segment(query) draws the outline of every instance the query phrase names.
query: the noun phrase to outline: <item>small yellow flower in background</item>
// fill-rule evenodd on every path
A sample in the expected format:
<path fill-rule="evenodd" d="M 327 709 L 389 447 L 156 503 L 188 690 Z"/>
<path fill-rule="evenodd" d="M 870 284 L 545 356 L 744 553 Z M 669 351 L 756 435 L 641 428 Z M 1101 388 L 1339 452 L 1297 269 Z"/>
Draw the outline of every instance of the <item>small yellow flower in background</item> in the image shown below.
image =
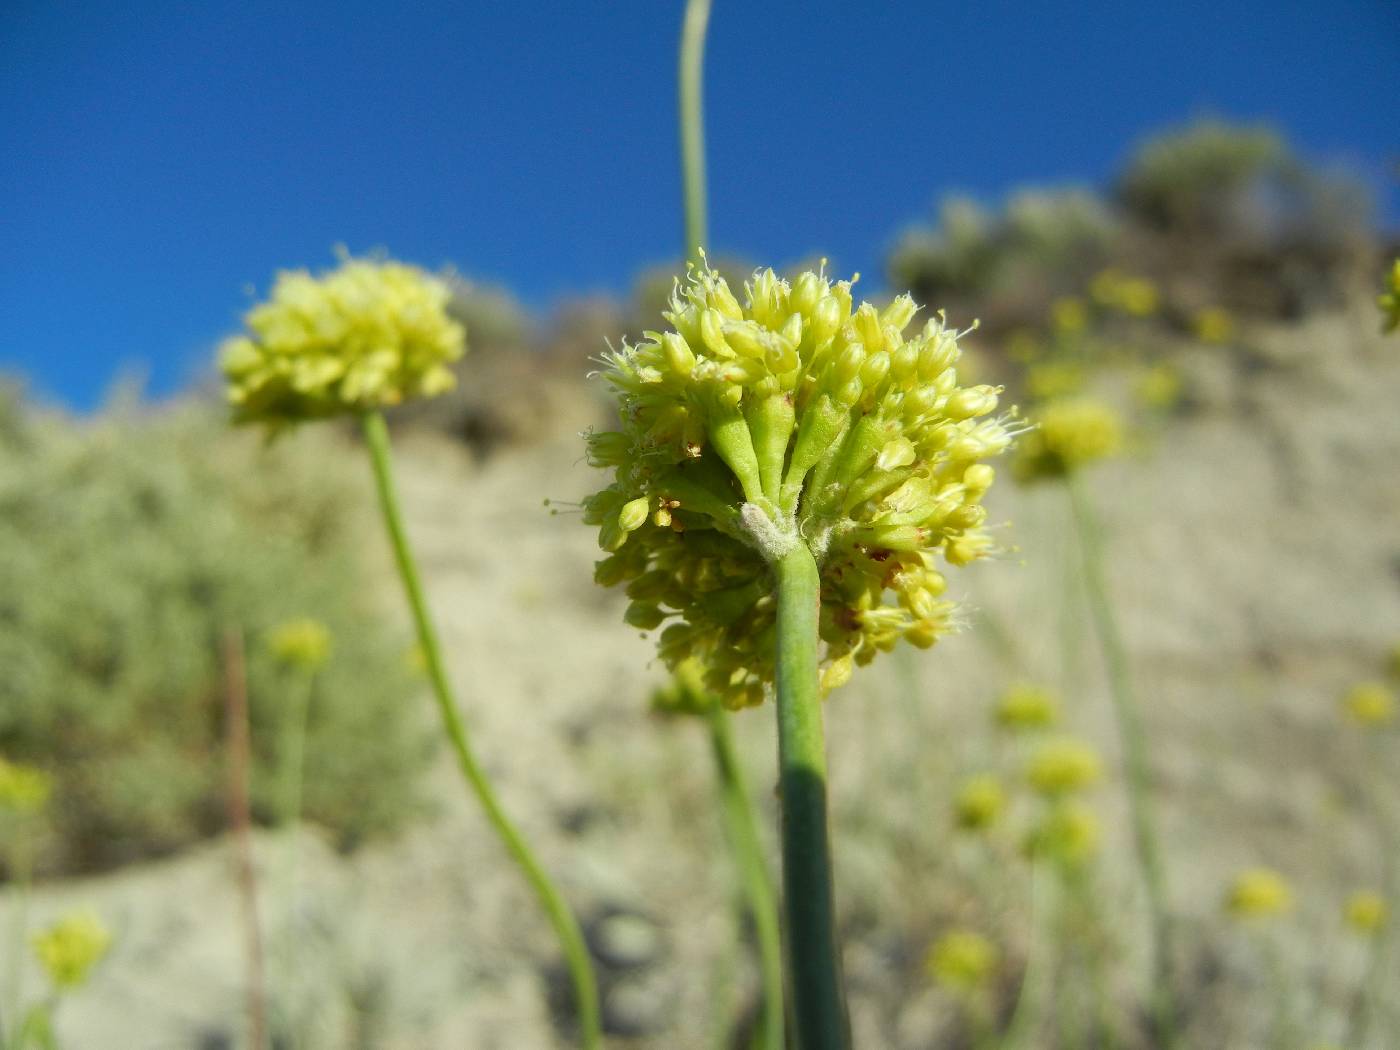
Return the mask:
<path fill-rule="evenodd" d="M 1060 702 L 1054 694 L 1042 688 L 1025 684 L 1017 684 L 1009 688 L 1001 697 L 996 705 L 995 718 L 998 726 L 1009 731 L 1024 731 L 1046 728 L 1058 723 L 1060 716 Z"/>
<path fill-rule="evenodd" d="M 969 930 L 952 930 L 942 936 L 930 949 L 926 962 L 926 969 L 930 977 L 941 986 L 955 991 L 966 992 L 982 987 L 994 977 L 1000 960 L 1000 954 L 995 944 L 979 933 Z"/>
<path fill-rule="evenodd" d="M 1084 790 L 1098 782 L 1102 775 L 1102 765 L 1097 751 L 1086 742 L 1072 737 L 1064 737 L 1042 742 L 1027 762 L 1026 779 L 1034 791 L 1048 797 L 1058 797 Z"/>
<path fill-rule="evenodd" d="M 1395 721 L 1397 712 L 1396 696 L 1384 685 L 1378 682 L 1365 682 L 1355 686 L 1344 695 L 1343 704 L 1346 715 L 1357 724 L 1368 727 L 1377 727 L 1389 725 Z"/>
<path fill-rule="evenodd" d="M 1233 337 L 1235 329 L 1234 319 L 1228 311 L 1219 307 L 1212 307 L 1198 311 L 1193 318 L 1192 325 L 1194 334 L 1200 342 L 1219 345 L 1226 343 Z"/>
<path fill-rule="evenodd" d="M 1091 280 L 1089 288 L 1091 298 L 1100 306 L 1136 317 L 1146 317 L 1155 313 L 1159 305 L 1159 294 L 1156 286 L 1150 279 L 1125 274 L 1118 270 L 1110 268 L 1101 272 Z"/>
<path fill-rule="evenodd" d="M 1037 402 L 1051 401 L 1079 393 L 1085 386 L 1085 375 L 1082 367 L 1068 362 L 1056 361 L 1044 361 L 1032 365 L 1026 370 L 1025 387 L 1027 396 Z"/>
<path fill-rule="evenodd" d="M 1064 297 L 1055 301 L 1051 308 L 1051 322 L 1054 329 L 1060 334 L 1071 335 L 1082 333 L 1088 326 L 1089 316 L 1087 306 L 1082 299 L 1075 297 Z"/>
<path fill-rule="evenodd" d="M 1358 891 L 1348 898 L 1344 906 L 1344 917 L 1348 926 L 1357 933 L 1364 935 L 1372 935 L 1381 931 L 1389 920 L 1389 906 L 1382 894 L 1372 891 Z"/>
<path fill-rule="evenodd" d="M 1004 345 L 1006 355 L 1009 360 L 1023 364 L 1028 364 L 1044 356 L 1045 348 L 1035 334 L 1025 329 L 1017 329 L 1007 336 Z"/>
<path fill-rule="evenodd" d="M 56 989 L 71 990 L 84 984 L 93 968 L 108 952 L 112 939 L 110 932 L 94 912 L 82 911 L 65 917 L 46 929 L 33 935 L 31 941 L 37 959 Z"/>
<path fill-rule="evenodd" d="M 1400 328 L 1400 259 L 1395 259 L 1388 276 L 1388 281 L 1386 289 L 1378 299 L 1378 304 L 1383 314 L 1383 332 L 1390 332 Z"/>
<path fill-rule="evenodd" d="M 322 622 L 309 618 L 299 618 L 282 623 L 272 630 L 269 637 L 269 648 L 277 659 L 287 664 L 309 672 L 317 670 L 326 663 L 330 655 L 332 639 L 328 629 Z"/>
<path fill-rule="evenodd" d="M 970 831 L 980 831 L 988 829 L 998 821 L 1006 806 L 1006 792 L 998 778 L 990 774 L 977 774 L 965 780 L 956 793 L 954 801 L 954 813 L 957 827 Z"/>
<path fill-rule="evenodd" d="M 449 366 L 464 354 L 465 332 L 447 313 L 449 287 L 415 267 L 393 262 L 346 259 L 339 268 L 318 278 L 304 271 L 280 272 L 268 301 L 255 307 L 244 317 L 249 333 L 226 340 L 219 355 L 236 421 L 268 424 L 274 428 L 307 420 L 388 407 L 415 397 L 430 397 L 451 389 L 455 381 Z"/>
<path fill-rule="evenodd" d="M 946 599 L 942 564 L 962 565 L 992 552 L 982 500 L 996 474 L 983 460 L 1005 451 L 1016 432 L 1011 415 L 996 416 L 999 388 L 961 383 L 959 333 L 937 316 L 910 332 L 918 306 L 904 294 L 882 309 L 852 301 L 852 284 L 807 271 L 788 283 L 769 270 L 756 272 L 737 297 L 720 275 L 702 265 L 677 284 L 664 317 L 669 328 L 605 354 L 603 376 L 618 400 L 618 429 L 588 436 L 589 462 L 612 473 L 610 484 L 584 501 L 584 522 L 599 527 L 599 544 L 608 556 L 595 567 L 601 586 L 627 585 L 626 622 L 643 630 L 661 629 L 657 648 L 673 671 L 690 656 L 702 661 L 705 688 L 731 708 L 761 704 L 774 673 L 776 603 L 769 566 L 803 543 L 813 553 L 821 573 L 821 684 L 831 689 L 902 639 L 926 649 L 956 626 L 956 606 Z"/>
<path fill-rule="evenodd" d="M 1050 808 L 1030 831 L 1025 841 L 1025 851 L 1032 859 L 1045 860 L 1072 867 L 1088 861 L 1097 851 L 1102 835 L 1101 822 L 1094 812 L 1079 802 L 1070 800 L 1059 802 Z"/>
<path fill-rule="evenodd" d="M 650 701 L 651 710 L 656 714 L 668 716 L 705 716 L 714 702 L 705 689 L 703 681 L 703 668 L 696 659 L 681 661 L 677 667 L 670 682 L 653 690 Z"/>
<path fill-rule="evenodd" d="M 1120 416 L 1110 405 L 1086 398 L 1050 402 L 1036 412 L 1035 427 L 1022 440 L 1016 463 L 1017 474 L 1024 480 L 1063 477 L 1096 461 L 1116 454 L 1123 446 L 1123 424 Z"/>
<path fill-rule="evenodd" d="M 1287 882 L 1275 871 L 1263 867 L 1244 870 L 1236 876 L 1227 893 L 1225 903 L 1226 910 L 1237 919 L 1259 919 L 1280 916 L 1290 911 L 1293 903 L 1292 892 Z"/>
<path fill-rule="evenodd" d="M 1146 408 L 1157 410 L 1166 410 L 1174 407 L 1180 402 L 1182 391 L 1182 381 L 1180 372 L 1176 367 L 1168 363 L 1159 363 L 1144 370 L 1138 377 L 1134 385 L 1134 393 L 1138 401 Z"/>
<path fill-rule="evenodd" d="M 51 796 L 53 786 L 51 776 L 39 769 L 0 758 L 0 811 L 8 811 L 23 815 L 29 815 L 42 810 Z"/>

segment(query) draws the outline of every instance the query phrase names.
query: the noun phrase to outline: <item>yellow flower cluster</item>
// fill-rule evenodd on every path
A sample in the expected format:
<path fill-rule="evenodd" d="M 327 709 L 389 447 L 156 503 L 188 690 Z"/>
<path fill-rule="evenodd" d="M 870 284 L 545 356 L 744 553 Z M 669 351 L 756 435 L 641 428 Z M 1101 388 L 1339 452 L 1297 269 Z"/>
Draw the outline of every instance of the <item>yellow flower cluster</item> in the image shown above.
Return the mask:
<path fill-rule="evenodd" d="M 1047 360 L 1032 364 L 1027 368 L 1025 378 L 1025 390 L 1028 398 L 1036 402 L 1051 401 L 1076 395 L 1084 389 L 1086 380 L 1084 368 L 1078 364 L 1066 361 Z"/>
<path fill-rule="evenodd" d="M 1353 722 L 1365 727 L 1377 727 L 1388 726 L 1395 721 L 1397 713 L 1397 702 L 1395 696 L 1384 684 L 1377 682 L 1365 682 L 1357 685 L 1347 692 L 1343 699 L 1343 706 L 1346 714 Z"/>
<path fill-rule="evenodd" d="M 332 644 L 331 634 L 326 626 L 318 620 L 307 618 L 298 618 L 283 623 L 274 628 L 269 637 L 269 648 L 275 658 L 288 665 L 309 672 L 314 672 L 323 666 L 329 658 Z"/>
<path fill-rule="evenodd" d="M 1348 898 L 1344 906 L 1344 917 L 1347 924 L 1353 931 L 1364 936 L 1369 936 L 1379 933 L 1389 921 L 1389 907 L 1387 901 L 1380 894 L 1373 891 L 1358 891 Z"/>
<path fill-rule="evenodd" d="M 92 969 L 108 953 L 112 938 L 108 929 L 96 915 L 90 912 L 78 912 L 62 919 L 32 937 L 32 944 L 36 957 L 56 989 L 70 990 L 84 984 Z"/>
<path fill-rule="evenodd" d="M 1192 325 L 1195 336 L 1200 342 L 1220 345 L 1228 342 L 1234 334 L 1235 328 L 1234 319 L 1228 311 L 1219 307 L 1212 307 L 1201 310 L 1195 314 Z"/>
<path fill-rule="evenodd" d="M 1060 717 L 1060 704 L 1058 698 L 1046 689 L 1026 684 L 1016 684 L 1005 691 L 998 701 L 995 712 L 996 723 L 1002 728 L 1012 732 L 1037 730 L 1049 727 L 1057 723 Z"/>
<path fill-rule="evenodd" d="M 1000 781 L 992 774 L 978 774 L 967 779 L 959 788 L 954 799 L 954 816 L 957 827 L 969 831 L 983 831 L 991 827 L 998 821 L 1006 806 L 1006 792 Z"/>
<path fill-rule="evenodd" d="M 36 768 L 8 761 L 0 757 L 0 812 L 7 811 L 23 815 L 32 814 L 42 809 L 47 803 L 52 793 L 52 781 L 48 774 Z"/>
<path fill-rule="evenodd" d="M 1134 393 L 1139 402 L 1148 409 L 1165 410 L 1175 407 L 1181 399 L 1183 383 L 1180 371 L 1170 363 L 1158 363 L 1147 368 L 1138 376 L 1134 384 Z"/>
<path fill-rule="evenodd" d="M 1039 746 L 1029 759 L 1026 769 L 1027 780 L 1032 789 L 1046 798 L 1058 798 L 1081 791 L 1096 784 L 1102 776 L 1102 765 L 1097 751 L 1085 741 L 1069 737 L 1047 740 Z"/>
<path fill-rule="evenodd" d="M 1101 823 L 1096 814 L 1081 802 L 1074 800 L 1060 800 L 1050 807 L 1031 830 L 1025 842 L 1025 852 L 1033 858 L 1072 867 L 1087 861 L 1097 851 L 1101 837 Z"/>
<path fill-rule="evenodd" d="M 704 688 L 702 666 L 693 658 L 682 661 L 675 669 L 671 681 L 652 692 L 650 707 L 655 714 L 666 716 L 705 716 L 714 702 Z"/>
<path fill-rule="evenodd" d="M 1102 271 L 1092 279 L 1089 286 L 1090 296 L 1099 306 L 1136 317 L 1147 317 L 1156 312 L 1159 305 L 1159 293 L 1156 285 L 1146 278 L 1129 275 L 1111 268 Z"/>
<path fill-rule="evenodd" d="M 1232 883 L 1226 897 L 1225 904 L 1226 910 L 1237 919 L 1263 919 L 1282 915 L 1291 910 L 1293 902 L 1292 892 L 1287 882 L 1276 872 L 1267 868 L 1252 868 L 1239 873 Z"/>
<path fill-rule="evenodd" d="M 1383 314 L 1383 331 L 1390 332 L 1400 328 L 1400 259 L 1396 259 L 1393 263 L 1388 275 L 1387 286 L 1385 290 L 1378 300 L 1378 304 Z"/>
<path fill-rule="evenodd" d="M 1063 297 L 1055 301 L 1051 307 L 1051 323 L 1055 331 L 1064 335 L 1076 335 L 1081 333 L 1088 327 L 1089 315 L 1085 301 L 1076 297 Z"/>
<path fill-rule="evenodd" d="M 1064 477 L 1093 462 L 1116 454 L 1123 446 L 1123 426 L 1120 415 L 1107 404 L 1086 398 L 1051 401 L 1037 412 L 1036 427 L 1022 440 L 1016 463 L 1018 475 L 1024 480 Z"/>
<path fill-rule="evenodd" d="M 269 300 L 253 308 L 244 319 L 250 333 L 228 339 L 221 348 L 221 362 L 236 420 L 281 426 L 307 420 L 387 407 L 416 396 L 433 396 L 449 390 L 456 382 L 449 366 L 464 354 L 465 330 L 445 311 L 450 295 L 447 285 L 416 268 L 400 263 L 348 259 L 336 270 L 317 278 L 304 271 L 279 273 Z"/>
<path fill-rule="evenodd" d="M 926 963 L 927 972 L 939 985 L 956 991 L 967 992 L 983 986 L 994 977 L 1000 960 L 1000 955 L 995 945 L 982 934 L 970 930 L 952 930 L 942 936 L 930 949 Z"/>
<path fill-rule="evenodd" d="M 917 309 L 909 296 L 899 296 L 882 310 L 852 301 L 851 284 L 808 271 L 790 283 L 765 269 L 745 283 L 742 302 L 717 272 L 696 267 L 677 285 L 665 316 L 670 328 L 606 354 L 603 376 L 619 400 L 619 429 L 589 435 L 589 461 L 614 473 L 612 483 L 584 502 L 584 520 L 600 528 L 600 545 L 610 555 L 597 565 L 596 580 L 606 586 L 625 584 L 631 601 L 625 620 L 646 631 L 663 626 L 658 649 L 670 668 L 693 656 L 705 665 L 705 686 L 731 707 L 758 704 L 772 679 L 776 610 L 769 565 L 801 543 L 810 548 L 821 570 L 822 687 L 831 689 L 902 638 L 926 648 L 953 627 L 955 606 L 946 599 L 941 562 L 964 566 L 993 550 L 981 501 L 995 474 L 982 460 L 1002 453 L 1013 440 L 1009 417 L 995 417 L 998 388 L 958 385 L 959 335 L 938 316 L 906 336 Z"/>

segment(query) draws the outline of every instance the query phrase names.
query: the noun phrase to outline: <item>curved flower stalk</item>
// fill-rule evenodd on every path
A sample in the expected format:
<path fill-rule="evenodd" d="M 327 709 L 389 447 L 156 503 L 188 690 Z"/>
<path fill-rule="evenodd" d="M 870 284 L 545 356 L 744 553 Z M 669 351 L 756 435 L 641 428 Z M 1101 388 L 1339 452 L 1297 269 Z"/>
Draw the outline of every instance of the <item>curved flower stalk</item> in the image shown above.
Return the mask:
<path fill-rule="evenodd" d="M 726 835 L 734 858 L 741 889 L 754 927 L 762 989 L 760 1040 L 754 1043 L 754 1050 L 783 1050 L 785 1045 L 781 937 L 776 901 L 773 893 L 751 792 L 734 743 L 729 713 L 703 687 L 696 662 L 688 661 L 679 668 L 671 683 L 652 694 L 652 710 L 663 716 L 703 719 L 708 729 Z"/>
<path fill-rule="evenodd" d="M 1172 929 L 1165 872 L 1152 802 L 1146 738 L 1132 684 L 1128 655 L 1113 612 L 1104 564 L 1102 529 L 1081 476 L 1084 468 L 1121 451 L 1124 442 L 1122 420 L 1112 407 L 1086 397 L 1050 402 L 1036 413 L 1037 427 L 1022 443 L 1017 464 L 1019 478 L 1026 481 L 1055 480 L 1065 485 L 1080 543 L 1084 585 L 1107 672 L 1126 768 L 1126 780 L 1136 856 L 1147 893 L 1153 932 L 1152 994 L 1158 1035 L 1164 1045 L 1172 1046 L 1175 1039 L 1175 1006 L 1172 988 Z"/>
<path fill-rule="evenodd" d="M 370 456 L 382 516 L 413 617 L 421 651 L 445 731 L 463 775 L 499 837 L 537 895 L 558 937 L 573 983 L 583 1046 L 592 1050 L 602 1044 L 596 977 L 581 930 L 563 897 L 501 805 L 473 749 L 450 684 L 400 510 L 393 474 L 388 430 L 381 410 L 410 398 L 444 393 L 456 382 L 449 366 L 465 352 L 465 331 L 445 312 L 449 293 L 444 283 L 404 264 L 346 258 L 339 269 L 318 278 L 304 272 L 279 274 L 269 301 L 254 308 L 245 318 L 249 333 L 227 340 L 220 355 L 236 422 L 264 425 L 271 434 L 308 420 L 352 416 L 360 421 Z"/>
<path fill-rule="evenodd" d="M 958 335 L 939 316 L 910 331 L 917 307 L 903 295 L 882 310 L 852 301 L 851 284 L 808 271 L 790 283 L 769 270 L 757 272 L 738 297 L 719 274 L 702 265 L 677 284 L 662 330 L 605 355 L 603 376 L 618 400 L 619 429 L 588 436 L 589 461 L 612 472 L 613 482 L 584 502 L 584 521 L 598 526 L 606 558 L 597 565 L 597 582 L 628 587 L 627 623 L 659 633 L 659 653 L 672 670 L 691 657 L 703 667 L 703 684 L 731 709 L 757 705 L 776 686 L 784 815 L 784 869 L 790 978 L 799 1047 L 842 1046 L 845 1025 L 832 922 L 824 756 L 819 697 L 903 638 L 926 649 L 955 625 L 955 606 L 945 598 L 944 562 L 962 566 L 992 552 L 981 501 L 995 474 L 982 460 L 1005 451 L 1014 435 L 1009 417 L 995 417 L 998 389 L 957 383 Z"/>

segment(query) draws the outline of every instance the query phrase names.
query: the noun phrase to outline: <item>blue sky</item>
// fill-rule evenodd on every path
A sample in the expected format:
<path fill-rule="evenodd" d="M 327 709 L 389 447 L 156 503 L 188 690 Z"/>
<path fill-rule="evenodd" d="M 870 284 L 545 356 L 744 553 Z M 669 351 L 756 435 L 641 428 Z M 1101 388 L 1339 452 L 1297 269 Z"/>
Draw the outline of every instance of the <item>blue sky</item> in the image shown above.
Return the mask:
<path fill-rule="evenodd" d="M 39 393 L 81 408 L 95 404 L 116 375 L 139 366 L 157 395 L 180 388 L 206 368 L 212 347 L 278 267 L 330 265 L 337 242 L 357 251 L 378 247 L 432 268 L 447 262 L 542 307 L 567 294 L 626 288 L 639 267 L 677 255 L 680 238 L 673 71 L 681 1 L 370 3 L 348 0 L 83 3 L 4 0 L 0 17 L 0 371 L 21 372 Z M 1400 216 L 1394 100 L 1400 97 L 1400 3 L 1247 1 L 1144 4 L 1082 0 L 1077 5 L 823 2 L 754 4 L 715 0 L 707 75 L 713 248 L 776 263 L 822 251 L 840 268 L 877 276 L 887 246 L 943 193 L 962 189 L 992 200 L 1018 184 L 1103 181 L 1142 134 L 1204 114 L 1267 121 L 1284 130 L 1309 157 L 1348 164 L 1374 183 L 1389 226 Z"/>

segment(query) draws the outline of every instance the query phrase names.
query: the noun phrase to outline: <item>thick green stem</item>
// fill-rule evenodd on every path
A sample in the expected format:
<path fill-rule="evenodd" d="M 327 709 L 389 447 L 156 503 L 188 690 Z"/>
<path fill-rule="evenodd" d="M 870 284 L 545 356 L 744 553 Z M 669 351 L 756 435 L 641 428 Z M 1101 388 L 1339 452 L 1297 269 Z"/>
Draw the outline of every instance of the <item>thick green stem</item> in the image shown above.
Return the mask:
<path fill-rule="evenodd" d="M 720 783 L 728 835 L 739 872 L 741 884 L 754 925 L 762 983 L 762 1042 L 758 1044 L 765 1050 L 784 1050 L 784 1019 L 781 936 L 776 904 L 747 782 L 734 747 L 728 714 L 718 702 L 711 702 L 708 714 L 712 748 Z"/>
<path fill-rule="evenodd" d="M 697 264 L 701 261 L 700 252 L 706 247 L 707 227 L 702 88 L 705 42 L 710 10 L 710 0 L 687 0 L 679 57 L 679 113 L 685 225 L 685 248 L 687 260 Z"/>
<path fill-rule="evenodd" d="M 784 903 L 791 1010 L 796 1050 L 844 1050 L 849 1044 L 834 912 L 833 883 L 828 827 L 825 750 L 818 672 L 819 571 L 811 552 L 800 542 L 774 564 L 778 595 L 776 688 L 779 745 Z"/>
<path fill-rule="evenodd" d="M 582 1046 L 594 1050 L 602 1045 L 597 983 L 590 955 L 577 920 L 514 824 L 506 815 L 471 746 L 468 733 L 453 696 L 435 629 L 431 620 L 415 560 L 411 553 L 393 479 L 388 430 L 382 415 L 372 411 L 361 418 L 369 451 L 382 513 L 411 611 L 429 678 L 446 733 L 464 777 L 486 813 L 487 818 L 538 897 L 558 937 L 573 982 Z"/>
<path fill-rule="evenodd" d="M 1127 793 L 1136 855 L 1147 895 L 1153 932 L 1151 1001 L 1160 1045 L 1169 1048 L 1175 1044 L 1175 1006 L 1172 978 L 1172 927 L 1163 860 L 1152 807 L 1146 739 L 1134 693 L 1127 651 L 1115 618 L 1104 569 L 1102 532 L 1090 500 L 1077 476 L 1071 475 L 1066 484 L 1081 546 L 1085 590 L 1106 668 L 1126 770 Z"/>

